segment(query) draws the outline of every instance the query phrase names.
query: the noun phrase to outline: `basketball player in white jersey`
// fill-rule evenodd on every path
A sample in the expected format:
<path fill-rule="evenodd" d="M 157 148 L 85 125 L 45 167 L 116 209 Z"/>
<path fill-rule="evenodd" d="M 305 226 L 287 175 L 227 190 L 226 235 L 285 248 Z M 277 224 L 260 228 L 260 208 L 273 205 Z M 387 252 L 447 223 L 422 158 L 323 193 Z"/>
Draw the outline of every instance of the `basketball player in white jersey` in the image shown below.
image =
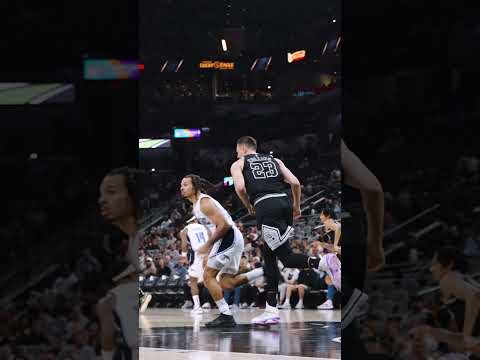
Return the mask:
<path fill-rule="evenodd" d="M 214 199 L 203 192 L 206 186 L 212 186 L 207 181 L 196 175 L 187 175 L 182 180 L 180 189 L 182 197 L 189 200 L 193 205 L 193 213 L 199 223 L 206 226 L 211 232 L 209 239 L 196 251 L 200 256 L 209 254 L 204 271 L 204 283 L 220 310 L 220 316 L 205 325 L 208 327 L 235 327 L 236 323 L 228 305 L 224 298 L 222 289 L 231 290 L 238 286 L 246 283 L 263 275 L 263 269 L 259 268 L 244 274 L 237 275 L 244 246 L 243 236 L 226 210 Z"/>
<path fill-rule="evenodd" d="M 121 265 L 124 270 L 112 278 L 115 285 L 97 304 L 97 313 L 100 321 L 102 357 L 103 360 L 112 360 L 116 346 L 115 341 L 115 332 L 116 326 L 114 318 L 115 313 L 119 318 L 123 336 L 130 350 L 132 360 L 138 360 L 138 278 L 140 271 L 138 248 L 139 242 L 137 223 L 139 216 L 139 208 L 137 198 L 137 175 L 135 170 L 126 167 L 113 170 L 105 176 L 101 184 L 99 203 L 101 214 L 107 221 L 119 229 L 129 237 L 128 247 L 123 255 L 124 259 Z"/>
<path fill-rule="evenodd" d="M 193 309 L 190 313 L 195 314 L 202 314 L 203 310 L 200 303 L 198 283 L 203 282 L 203 262 L 204 256 L 198 255 L 198 249 L 208 241 L 210 234 L 207 227 L 198 223 L 197 218 L 193 217 L 187 221 L 187 225 L 180 233 L 182 252 L 182 256 L 187 256 L 187 243 L 189 243 L 194 255 L 193 263 L 189 267 L 188 272 L 190 283 L 191 293 L 194 305 Z"/>

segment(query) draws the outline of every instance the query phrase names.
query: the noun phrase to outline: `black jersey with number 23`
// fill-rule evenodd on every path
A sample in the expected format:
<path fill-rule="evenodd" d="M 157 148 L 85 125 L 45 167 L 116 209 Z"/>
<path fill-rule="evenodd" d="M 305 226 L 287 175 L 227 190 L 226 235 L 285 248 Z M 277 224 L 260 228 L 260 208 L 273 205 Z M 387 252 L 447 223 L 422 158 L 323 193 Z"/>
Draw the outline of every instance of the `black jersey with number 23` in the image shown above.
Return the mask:
<path fill-rule="evenodd" d="M 266 194 L 281 193 L 285 192 L 286 186 L 284 179 L 277 161 L 271 155 L 259 154 L 257 153 L 244 156 L 244 160 L 243 175 L 245 180 L 245 184 L 248 195 L 252 202 L 256 199 Z"/>

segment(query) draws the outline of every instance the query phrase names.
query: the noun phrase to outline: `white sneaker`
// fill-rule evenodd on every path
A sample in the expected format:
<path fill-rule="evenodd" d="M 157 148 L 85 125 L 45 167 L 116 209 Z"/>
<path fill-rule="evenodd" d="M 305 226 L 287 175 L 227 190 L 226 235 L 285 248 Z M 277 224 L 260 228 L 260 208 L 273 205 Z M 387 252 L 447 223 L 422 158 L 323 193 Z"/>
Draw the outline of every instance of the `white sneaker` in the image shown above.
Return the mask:
<path fill-rule="evenodd" d="M 290 302 L 285 301 L 284 304 L 283 304 L 277 307 L 281 309 L 285 309 L 289 310 L 291 309 L 291 305 Z"/>
<path fill-rule="evenodd" d="M 248 308 L 248 304 L 246 303 L 244 303 L 240 305 L 240 309 L 247 309 Z"/>
<path fill-rule="evenodd" d="M 295 307 L 295 309 L 304 309 L 304 306 L 302 301 L 299 301 Z"/>
<path fill-rule="evenodd" d="M 279 312 L 273 312 L 266 310 L 263 314 L 252 319 L 252 324 L 264 325 L 277 324 L 280 322 L 280 317 L 278 313 Z"/>
<path fill-rule="evenodd" d="M 139 311 L 141 313 L 145 312 L 152 298 L 152 295 L 150 294 L 146 294 L 142 297 L 141 301 L 141 305 Z"/>
<path fill-rule="evenodd" d="M 192 315 L 196 315 L 203 314 L 204 311 L 203 311 L 202 307 L 196 307 L 190 312 Z"/>
<path fill-rule="evenodd" d="M 248 307 L 251 308 L 256 308 L 256 306 L 255 302 L 251 302 L 253 303 Z"/>
<path fill-rule="evenodd" d="M 211 304 L 208 302 L 207 302 L 203 304 L 202 307 L 204 309 L 211 309 Z"/>
<path fill-rule="evenodd" d="M 182 307 L 182 309 L 188 309 L 193 307 L 193 302 L 189 300 L 187 300 Z"/>
<path fill-rule="evenodd" d="M 334 309 L 334 308 L 333 304 L 331 300 L 326 300 L 324 303 L 318 306 L 317 305 L 317 309 L 322 310 L 330 310 Z"/>

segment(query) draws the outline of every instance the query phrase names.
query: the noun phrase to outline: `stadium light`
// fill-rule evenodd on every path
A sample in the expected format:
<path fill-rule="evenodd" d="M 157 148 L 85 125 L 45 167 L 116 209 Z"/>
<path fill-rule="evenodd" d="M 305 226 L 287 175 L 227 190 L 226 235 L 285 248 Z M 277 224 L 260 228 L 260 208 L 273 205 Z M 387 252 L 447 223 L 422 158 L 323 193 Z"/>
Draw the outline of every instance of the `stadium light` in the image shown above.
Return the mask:
<path fill-rule="evenodd" d="M 221 40 L 223 51 L 225 51 L 226 53 L 227 49 L 227 44 L 225 39 L 223 39 Z"/>

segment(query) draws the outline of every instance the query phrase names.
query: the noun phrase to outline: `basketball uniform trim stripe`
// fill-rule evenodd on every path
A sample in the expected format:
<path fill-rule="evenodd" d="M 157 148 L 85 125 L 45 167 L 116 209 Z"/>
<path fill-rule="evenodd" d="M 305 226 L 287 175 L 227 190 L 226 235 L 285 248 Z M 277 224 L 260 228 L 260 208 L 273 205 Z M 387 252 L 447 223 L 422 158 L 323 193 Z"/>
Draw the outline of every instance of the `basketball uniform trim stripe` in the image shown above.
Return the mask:
<path fill-rule="evenodd" d="M 227 251 L 234 246 L 235 239 L 235 235 L 233 227 L 232 227 L 223 238 L 222 237 L 221 243 L 217 251 L 214 255 L 209 256 L 210 258 L 221 254 Z"/>
<path fill-rule="evenodd" d="M 254 206 L 257 206 L 258 203 L 266 199 L 270 198 L 283 197 L 287 196 L 287 194 L 285 193 L 275 193 L 273 194 L 267 194 L 259 198 L 254 201 Z"/>

